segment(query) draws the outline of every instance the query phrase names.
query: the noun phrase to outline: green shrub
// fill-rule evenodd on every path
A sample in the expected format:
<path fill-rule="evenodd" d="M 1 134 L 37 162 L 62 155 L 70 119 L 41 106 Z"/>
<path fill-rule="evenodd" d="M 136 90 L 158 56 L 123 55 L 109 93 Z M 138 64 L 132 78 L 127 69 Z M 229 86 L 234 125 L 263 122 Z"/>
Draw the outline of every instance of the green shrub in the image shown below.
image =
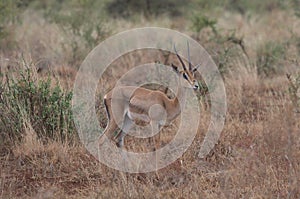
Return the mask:
<path fill-rule="evenodd" d="M 257 62 L 256 60 L 257 71 L 259 75 L 268 76 L 273 75 L 279 73 L 283 71 L 283 62 L 285 59 L 286 49 L 283 43 L 269 41 L 260 46 L 257 51 Z"/>
<path fill-rule="evenodd" d="M 53 1 L 39 1 L 34 4 L 35 9 L 41 10 L 43 12 L 44 16 L 49 22 L 57 24 L 62 31 L 65 35 L 65 39 L 63 43 L 62 42 L 63 48 L 70 48 L 72 53 L 70 58 L 69 63 L 73 65 L 79 63 L 81 63 L 86 54 L 102 41 L 102 40 L 108 36 L 110 32 L 110 28 L 104 24 L 106 19 L 105 14 L 103 6 L 105 5 L 102 1 L 86 0 L 76 0 L 72 1 L 58 0 Z"/>
<path fill-rule="evenodd" d="M 300 18 L 300 5 L 299 7 L 300 1 L 298 0 L 292 0 L 292 7 L 293 5 L 295 15 L 299 18 Z"/>
<path fill-rule="evenodd" d="M 246 50 L 243 37 L 237 36 L 235 30 L 218 29 L 217 24 L 217 20 L 212 19 L 206 16 L 201 13 L 195 13 L 191 18 L 191 29 L 195 32 L 194 36 L 196 40 L 203 44 L 205 48 L 212 57 L 218 67 L 221 74 L 227 73 L 237 67 L 237 63 L 241 63 L 245 67 L 249 67 L 250 63 L 248 54 Z M 203 31 L 207 29 L 209 31 Z"/>
<path fill-rule="evenodd" d="M 106 9 L 109 14 L 114 17 L 120 17 L 127 18 L 134 15 L 138 14 L 142 14 L 146 17 L 162 15 L 163 14 L 167 14 L 173 16 L 181 15 L 184 7 L 189 4 L 190 1 L 170 0 L 163 0 L 165 1 L 157 0 L 125 0 L 127 1 L 121 0 L 115 0 L 108 2 L 106 5 Z"/>
<path fill-rule="evenodd" d="M 250 63 L 249 57 L 245 47 L 244 41 L 243 37 L 236 36 L 236 30 L 222 30 L 218 29 L 216 25 L 216 21 L 209 19 L 205 17 L 198 16 L 194 19 L 193 25 L 194 23 L 194 30 L 200 32 L 196 32 L 196 38 L 200 43 L 204 45 L 204 47 L 212 57 L 218 68 L 221 74 L 225 74 L 232 70 L 238 67 L 237 63 L 241 63 L 245 67 L 249 67 Z M 203 29 L 208 27 L 213 31 L 202 31 Z"/>
<path fill-rule="evenodd" d="M 206 28 L 210 28 L 216 36 L 217 32 L 216 27 L 217 21 L 209 18 L 208 17 L 198 13 L 199 14 L 194 14 L 191 19 L 192 25 L 192 30 L 199 34 L 200 33 L 202 29 Z"/>
<path fill-rule="evenodd" d="M 17 21 L 17 16 L 18 10 L 14 0 L 0 0 L 0 39 L 3 39 L 8 33 L 6 27 L 10 24 L 16 23 L 14 22 Z"/>
<path fill-rule="evenodd" d="M 0 0 L 0 49 L 3 50 L 7 50 L 7 48 L 13 47 L 13 43 L 11 38 L 13 34 L 14 26 L 21 21 L 19 17 L 22 9 L 22 1 L 18 0 Z"/>
<path fill-rule="evenodd" d="M 49 139 L 64 141 L 72 139 L 74 131 L 73 119 L 71 109 L 71 104 L 72 92 L 65 92 L 57 85 L 53 87 L 51 86 L 52 82 L 50 76 L 45 80 L 38 80 L 34 74 L 34 70 L 29 68 L 17 72 L 18 79 L 11 74 L 4 75 L 6 80 L 0 85 L 0 110 L 1 114 L 0 121 L 0 131 L 2 139 L 7 140 L 19 140 L 24 132 L 24 124 L 29 122 L 37 134 L 38 138 L 42 139 L 43 141 L 47 141 Z"/>
<path fill-rule="evenodd" d="M 226 1 L 214 0 L 206 1 L 208 0 L 195 0 L 194 3 L 193 7 L 200 11 L 201 12 L 207 11 L 209 12 L 220 7 L 224 7 L 226 5 Z"/>

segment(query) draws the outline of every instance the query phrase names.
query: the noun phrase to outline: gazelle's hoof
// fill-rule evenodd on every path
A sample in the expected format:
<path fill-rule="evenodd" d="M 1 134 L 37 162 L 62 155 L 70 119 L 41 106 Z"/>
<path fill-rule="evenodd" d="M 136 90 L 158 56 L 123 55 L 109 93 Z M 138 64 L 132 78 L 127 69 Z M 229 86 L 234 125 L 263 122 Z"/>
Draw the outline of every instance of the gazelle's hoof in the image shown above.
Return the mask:
<path fill-rule="evenodd" d="M 122 146 L 122 143 L 117 142 L 116 145 L 118 148 L 122 148 L 123 144 Z"/>

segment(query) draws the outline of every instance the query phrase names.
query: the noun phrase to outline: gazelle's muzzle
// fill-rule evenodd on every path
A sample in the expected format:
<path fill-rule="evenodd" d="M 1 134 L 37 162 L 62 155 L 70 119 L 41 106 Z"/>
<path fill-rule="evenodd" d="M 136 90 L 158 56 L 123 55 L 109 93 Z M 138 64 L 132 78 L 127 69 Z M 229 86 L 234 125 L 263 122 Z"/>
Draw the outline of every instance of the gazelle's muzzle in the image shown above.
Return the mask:
<path fill-rule="evenodd" d="M 199 88 L 199 86 L 198 85 L 194 85 L 193 88 L 194 90 L 198 90 Z"/>

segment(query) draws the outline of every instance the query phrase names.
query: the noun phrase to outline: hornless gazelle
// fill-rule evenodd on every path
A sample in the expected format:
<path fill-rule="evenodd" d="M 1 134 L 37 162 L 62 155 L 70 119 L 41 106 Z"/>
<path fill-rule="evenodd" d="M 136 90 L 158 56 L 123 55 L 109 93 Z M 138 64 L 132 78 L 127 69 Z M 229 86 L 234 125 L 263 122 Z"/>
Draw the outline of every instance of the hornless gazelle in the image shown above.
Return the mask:
<path fill-rule="evenodd" d="M 176 55 L 182 65 L 183 70 L 181 72 L 175 64 L 170 64 L 179 77 L 179 84 L 175 98 L 169 99 L 167 95 L 161 91 L 148 89 L 140 87 L 128 86 L 121 86 L 115 88 L 104 96 L 104 103 L 109 121 L 103 133 L 107 135 L 111 139 L 115 139 L 117 147 L 122 147 L 124 143 L 124 137 L 134 124 L 150 124 L 152 128 L 152 132 L 158 132 L 161 126 L 166 126 L 176 119 L 181 112 L 180 104 L 184 104 L 185 98 L 181 81 L 186 80 L 191 88 L 198 90 L 198 83 L 195 78 L 195 73 L 197 70 L 197 66 L 193 67 L 190 61 L 190 56 L 189 59 L 188 69 L 175 49 Z M 116 134 L 114 133 L 117 129 L 121 121 L 122 125 L 122 129 Z M 102 134 L 99 139 L 99 145 L 101 143 Z M 113 116 L 117 116 L 118 120 Z"/>

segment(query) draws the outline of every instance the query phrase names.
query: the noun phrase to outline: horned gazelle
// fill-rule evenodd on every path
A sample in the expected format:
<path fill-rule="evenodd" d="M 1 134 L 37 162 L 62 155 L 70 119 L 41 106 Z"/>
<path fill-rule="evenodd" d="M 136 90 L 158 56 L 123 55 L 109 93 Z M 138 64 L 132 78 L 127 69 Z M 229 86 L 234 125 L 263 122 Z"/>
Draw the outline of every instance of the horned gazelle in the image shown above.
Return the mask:
<path fill-rule="evenodd" d="M 158 132 L 161 126 L 165 126 L 171 123 L 181 112 L 180 104 L 184 104 L 185 96 L 183 90 L 181 81 L 186 80 L 193 90 L 198 90 L 198 84 L 194 75 L 197 70 L 197 66 L 193 67 L 190 61 L 190 56 L 189 58 L 188 69 L 174 47 L 177 56 L 182 66 L 183 70 L 180 71 L 178 67 L 173 64 L 170 65 L 179 77 L 179 84 L 177 88 L 177 92 L 175 98 L 169 99 L 167 95 L 161 91 L 148 89 L 140 87 L 126 86 L 121 86 L 115 88 L 104 96 L 104 103 L 109 121 L 103 133 L 107 135 L 110 139 L 115 139 L 117 147 L 122 147 L 124 143 L 124 138 L 126 134 L 131 128 L 133 124 L 140 124 L 138 123 L 150 124 L 152 128 L 152 132 Z M 122 128 L 114 137 L 114 132 L 117 130 L 119 122 L 114 118 L 113 114 L 122 118 Z M 153 107 L 159 107 L 165 110 L 157 109 L 154 111 Z M 160 113 L 161 110 L 167 115 L 165 115 Z M 101 136 L 98 142 L 101 143 Z"/>

